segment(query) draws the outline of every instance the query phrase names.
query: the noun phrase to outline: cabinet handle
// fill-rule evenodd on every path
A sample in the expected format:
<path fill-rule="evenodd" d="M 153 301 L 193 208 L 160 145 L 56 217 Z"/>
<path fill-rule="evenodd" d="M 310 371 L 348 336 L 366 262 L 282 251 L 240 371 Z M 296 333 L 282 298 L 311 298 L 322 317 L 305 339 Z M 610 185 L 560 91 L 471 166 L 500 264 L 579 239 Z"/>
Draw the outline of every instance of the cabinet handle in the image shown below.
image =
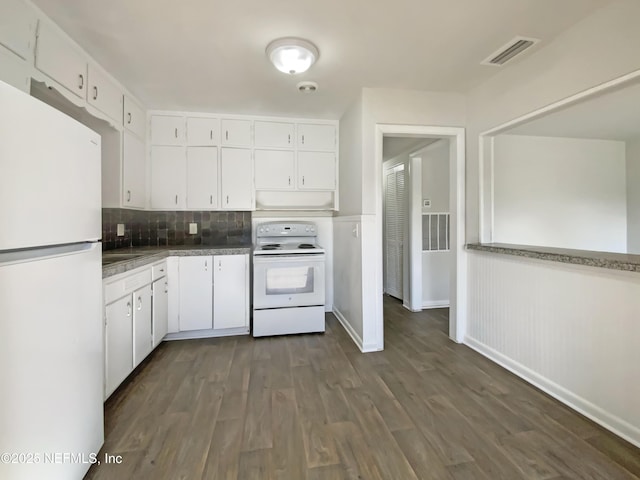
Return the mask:
<path fill-rule="evenodd" d="M 227 129 L 225 132 L 225 137 L 227 141 L 229 138 L 229 133 Z"/>
<path fill-rule="evenodd" d="M 178 202 L 178 195 L 176 195 L 175 198 L 175 203 L 177 206 Z"/>
<path fill-rule="evenodd" d="M 127 303 L 127 316 L 130 317 L 132 313 L 132 306 L 130 301 L 128 302 Z"/>
<path fill-rule="evenodd" d="M 291 136 L 289 133 L 288 138 L 288 144 L 292 143 L 291 142 Z"/>
<path fill-rule="evenodd" d="M 208 271 L 208 262 L 209 261 L 205 260 L 205 271 Z"/>
<path fill-rule="evenodd" d="M 168 282 L 165 282 L 165 293 L 168 293 Z"/>
<path fill-rule="evenodd" d="M 210 130 L 210 140 L 213 140 L 213 132 L 214 131 Z"/>
<path fill-rule="evenodd" d="M 221 259 L 219 259 L 219 266 L 221 269 Z"/>
<path fill-rule="evenodd" d="M 78 85 L 80 90 L 82 90 L 84 87 L 84 76 L 83 74 L 79 74 L 79 85 Z"/>
<path fill-rule="evenodd" d="M 305 138 L 304 133 L 301 138 L 302 140 L 302 144 L 306 143 L 305 142 Z"/>
<path fill-rule="evenodd" d="M 142 300 L 140 295 L 138 298 L 138 305 L 137 309 L 140 311 L 142 308 Z"/>
<path fill-rule="evenodd" d="M 95 86 L 93 88 L 94 91 L 93 100 L 97 100 L 98 96 L 98 88 L 99 87 Z"/>
<path fill-rule="evenodd" d="M 177 126 L 174 130 L 175 137 L 177 140 L 178 136 L 178 131 Z"/>
<path fill-rule="evenodd" d="M 291 178 L 289 175 L 288 180 L 288 184 L 290 187 L 291 183 Z"/>
<path fill-rule="evenodd" d="M 164 272 L 164 269 L 160 269 L 160 272 Z"/>
<path fill-rule="evenodd" d="M 214 203 L 212 202 L 213 198 L 212 200 L 212 195 L 210 195 L 210 204 Z"/>
<path fill-rule="evenodd" d="M 305 185 L 305 178 L 306 177 L 302 176 L 302 185 Z"/>
<path fill-rule="evenodd" d="M 229 202 L 229 197 L 227 194 L 226 199 L 226 203 L 228 206 Z"/>
<path fill-rule="evenodd" d="M 130 202 L 131 200 L 131 192 L 129 189 L 127 192 L 127 202 Z"/>
<path fill-rule="evenodd" d="M 128 112 L 127 116 L 128 118 L 127 123 L 130 125 L 132 122 L 132 116 L 131 112 Z"/>

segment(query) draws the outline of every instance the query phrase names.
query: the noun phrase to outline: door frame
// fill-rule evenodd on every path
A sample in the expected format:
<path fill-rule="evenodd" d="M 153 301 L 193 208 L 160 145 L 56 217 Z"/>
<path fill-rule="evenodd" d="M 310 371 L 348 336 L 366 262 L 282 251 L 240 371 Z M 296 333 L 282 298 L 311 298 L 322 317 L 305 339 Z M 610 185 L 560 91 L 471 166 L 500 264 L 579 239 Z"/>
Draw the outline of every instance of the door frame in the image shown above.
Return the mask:
<path fill-rule="evenodd" d="M 377 293 L 375 315 L 376 336 L 378 341 L 377 349 L 382 351 L 384 344 L 384 317 L 382 305 L 383 295 L 382 283 L 384 259 L 382 255 L 383 233 L 383 168 L 383 136 L 410 136 L 430 138 L 446 138 L 450 140 L 450 189 L 451 241 L 450 315 L 449 326 L 449 338 L 458 343 L 463 343 L 466 331 L 467 305 L 467 257 L 465 248 L 466 234 L 465 224 L 466 198 L 466 184 L 465 173 L 466 163 L 465 140 L 465 129 L 461 127 L 451 127 L 381 124 L 376 124 L 375 137 L 375 158 L 376 162 L 375 179 L 377 187 L 375 191 L 376 202 L 377 236 L 376 241 L 379 254 L 375 267 L 377 281 L 376 286 Z"/>

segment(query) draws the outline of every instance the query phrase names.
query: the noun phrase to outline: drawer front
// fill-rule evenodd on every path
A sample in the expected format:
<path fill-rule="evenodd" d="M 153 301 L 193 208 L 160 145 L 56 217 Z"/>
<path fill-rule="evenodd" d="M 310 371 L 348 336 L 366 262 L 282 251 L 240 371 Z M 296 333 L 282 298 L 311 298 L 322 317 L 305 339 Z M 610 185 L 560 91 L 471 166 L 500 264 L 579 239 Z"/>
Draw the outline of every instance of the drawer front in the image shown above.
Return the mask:
<path fill-rule="evenodd" d="M 104 284 L 104 298 L 105 306 L 123 297 L 132 293 L 137 289 L 142 287 L 152 282 L 152 268 L 146 267 L 144 270 L 137 272 L 115 281 Z"/>
<path fill-rule="evenodd" d="M 167 268 L 166 261 L 163 261 L 163 262 L 152 265 L 152 279 L 154 282 L 158 279 L 166 276 Z"/>

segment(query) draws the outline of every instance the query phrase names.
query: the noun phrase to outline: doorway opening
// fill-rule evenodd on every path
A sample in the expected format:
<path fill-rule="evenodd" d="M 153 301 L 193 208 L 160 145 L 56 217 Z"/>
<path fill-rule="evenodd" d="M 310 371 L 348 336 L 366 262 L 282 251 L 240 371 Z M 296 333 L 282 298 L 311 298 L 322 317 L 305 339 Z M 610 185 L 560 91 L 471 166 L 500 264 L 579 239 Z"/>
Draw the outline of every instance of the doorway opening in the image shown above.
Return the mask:
<path fill-rule="evenodd" d="M 463 128 L 390 125 L 377 125 L 377 154 L 379 179 L 378 204 L 380 259 L 380 292 L 401 300 L 405 309 L 415 312 L 430 308 L 449 307 L 449 337 L 459 343 L 463 341 L 466 312 L 466 264 L 464 222 L 465 153 Z M 377 333 L 382 349 L 384 332 L 384 315 L 380 294 Z"/>
<path fill-rule="evenodd" d="M 420 138 L 392 136 L 383 138 L 383 222 L 383 292 L 402 301 L 405 308 L 415 313 L 424 309 L 449 307 L 450 275 L 450 216 L 449 203 L 450 140 L 446 138 Z"/>

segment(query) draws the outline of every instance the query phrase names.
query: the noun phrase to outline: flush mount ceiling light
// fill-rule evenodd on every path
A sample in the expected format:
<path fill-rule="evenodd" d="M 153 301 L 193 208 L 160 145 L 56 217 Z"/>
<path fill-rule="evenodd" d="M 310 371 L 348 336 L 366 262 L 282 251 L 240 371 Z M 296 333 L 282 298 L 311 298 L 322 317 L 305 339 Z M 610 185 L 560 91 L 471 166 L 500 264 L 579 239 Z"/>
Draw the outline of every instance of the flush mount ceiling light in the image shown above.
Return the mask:
<path fill-rule="evenodd" d="M 266 54 L 270 60 L 279 71 L 289 74 L 297 74 L 302 73 L 309 69 L 319 57 L 319 50 L 310 42 L 303 39 L 292 37 L 287 37 L 274 40 L 266 47 Z"/>

